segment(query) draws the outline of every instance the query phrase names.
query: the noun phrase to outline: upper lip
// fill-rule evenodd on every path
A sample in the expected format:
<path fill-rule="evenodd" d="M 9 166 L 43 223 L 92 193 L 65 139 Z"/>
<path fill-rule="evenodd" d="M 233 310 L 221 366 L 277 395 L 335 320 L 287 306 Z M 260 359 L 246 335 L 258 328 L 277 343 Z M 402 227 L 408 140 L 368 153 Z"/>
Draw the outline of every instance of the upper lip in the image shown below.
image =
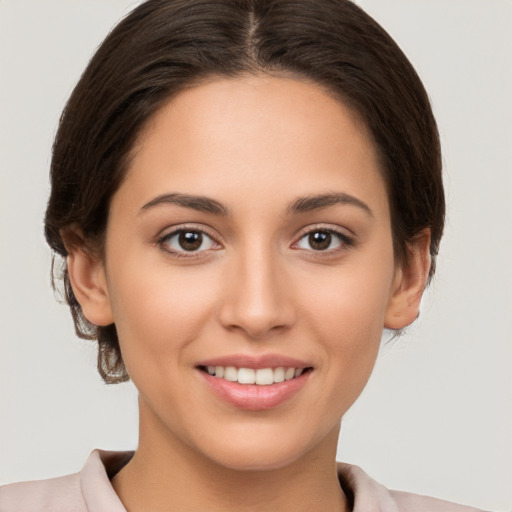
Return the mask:
<path fill-rule="evenodd" d="M 245 354 L 234 354 L 232 355 L 222 356 L 206 360 L 199 362 L 197 366 L 221 366 L 225 367 L 230 366 L 238 368 L 250 368 L 254 369 L 271 368 L 278 368 L 278 367 L 302 369 L 311 367 L 312 365 L 302 360 L 278 354 L 266 354 L 257 356 Z"/>

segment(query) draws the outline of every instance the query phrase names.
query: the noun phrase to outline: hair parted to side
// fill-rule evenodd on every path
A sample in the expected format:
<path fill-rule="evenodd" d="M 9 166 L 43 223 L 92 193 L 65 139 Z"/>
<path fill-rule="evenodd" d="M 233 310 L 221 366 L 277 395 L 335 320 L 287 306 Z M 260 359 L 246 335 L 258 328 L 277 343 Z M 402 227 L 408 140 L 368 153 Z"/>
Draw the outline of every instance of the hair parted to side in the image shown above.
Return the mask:
<path fill-rule="evenodd" d="M 45 236 L 54 253 L 62 258 L 61 264 L 52 266 L 54 285 L 60 284 L 72 312 L 77 333 L 81 338 L 98 340 L 98 370 L 107 384 L 129 379 L 120 352 L 115 324 L 105 327 L 92 325 L 84 316 L 70 284 L 65 258 L 67 254 L 64 241 L 101 253 L 111 198 L 120 185 L 129 162 L 130 154 L 145 123 L 163 104 L 183 90 L 211 76 L 235 77 L 248 73 L 286 74 L 317 83 L 351 108 L 369 129 L 380 156 L 383 174 L 388 188 L 396 260 L 405 260 L 408 244 L 425 226 L 431 229 L 431 278 L 444 224 L 445 207 L 442 180 L 439 136 L 427 93 L 412 66 L 391 37 L 369 16 L 349 0 L 148 0 L 140 5 L 115 27 L 96 52 L 76 86 L 63 112 L 54 144 L 51 166 L 51 192 L 45 218 Z"/>

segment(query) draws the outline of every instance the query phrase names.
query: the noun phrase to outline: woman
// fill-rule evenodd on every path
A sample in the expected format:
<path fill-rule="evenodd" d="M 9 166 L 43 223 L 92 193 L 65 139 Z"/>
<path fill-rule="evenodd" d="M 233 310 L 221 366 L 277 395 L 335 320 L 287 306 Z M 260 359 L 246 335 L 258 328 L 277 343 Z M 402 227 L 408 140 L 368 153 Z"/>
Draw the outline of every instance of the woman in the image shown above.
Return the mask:
<path fill-rule="evenodd" d="M 79 335 L 99 340 L 98 368 L 106 383 L 132 379 L 139 391 L 140 441 L 135 454 L 93 453 L 81 474 L 42 483 L 19 484 L 5 488 L 0 495 L 4 509 L 40 509 L 115 510 L 292 509 L 349 510 L 470 510 L 437 500 L 387 491 L 355 467 L 334 464 L 340 420 L 365 386 L 375 362 L 383 327 L 398 332 L 416 319 L 422 293 L 433 272 L 445 215 L 438 134 L 426 94 L 409 62 L 383 30 L 350 2 L 179 2 L 151 0 L 141 5 L 109 35 L 80 80 L 65 110 L 54 147 L 51 194 L 46 217 L 46 236 L 54 252 L 66 258 L 63 281 Z"/>

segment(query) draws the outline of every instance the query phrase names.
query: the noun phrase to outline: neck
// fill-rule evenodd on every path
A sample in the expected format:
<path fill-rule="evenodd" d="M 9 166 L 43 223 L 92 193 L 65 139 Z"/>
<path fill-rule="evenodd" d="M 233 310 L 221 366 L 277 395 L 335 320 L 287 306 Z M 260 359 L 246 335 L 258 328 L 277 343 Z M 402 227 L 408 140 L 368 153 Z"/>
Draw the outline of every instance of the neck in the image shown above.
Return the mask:
<path fill-rule="evenodd" d="M 252 470 L 239 470 L 226 467 L 215 462 L 172 438 L 168 432 L 162 432 L 141 421 L 139 446 L 133 458 L 112 480 L 113 486 L 128 512 L 136 512 L 147 510 L 158 512 L 185 510 L 192 512 L 208 510 L 218 512 L 237 510 L 237 512 L 256 512 L 274 510 L 295 512 L 317 510 L 337 512 L 349 511 L 346 498 L 337 478 L 335 456 L 339 426 L 332 431 L 321 444 L 292 462 L 277 468 Z"/>

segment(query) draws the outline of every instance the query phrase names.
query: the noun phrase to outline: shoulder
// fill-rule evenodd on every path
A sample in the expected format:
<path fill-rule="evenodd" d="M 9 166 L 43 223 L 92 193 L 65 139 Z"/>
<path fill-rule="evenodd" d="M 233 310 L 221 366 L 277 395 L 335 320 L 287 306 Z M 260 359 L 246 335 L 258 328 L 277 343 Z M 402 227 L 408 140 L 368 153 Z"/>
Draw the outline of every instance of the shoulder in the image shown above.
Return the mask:
<path fill-rule="evenodd" d="M 11 484 L 0 487 L 0 512 L 6 512 L 88 512 L 82 496 L 79 473 L 66 476 L 38 481 L 33 481 Z"/>
<path fill-rule="evenodd" d="M 79 473 L 51 479 L 10 484 L 0 488 L 0 512 L 91 512 L 95 511 L 126 512 L 114 490 L 110 482 L 110 477 L 116 473 L 133 456 L 133 452 L 113 452 L 98 450 L 94 450 Z"/>
<path fill-rule="evenodd" d="M 353 512 L 470 512 L 484 512 L 478 509 L 430 497 L 404 492 L 389 490 L 371 478 L 359 467 L 343 463 L 338 463 L 338 474 L 340 482 L 344 490 L 353 502 Z"/>
<path fill-rule="evenodd" d="M 397 491 L 390 491 L 390 493 L 397 505 L 397 511 L 402 512 L 484 512 L 479 509 L 463 505 L 455 504 L 455 503 L 431 497 Z"/>

